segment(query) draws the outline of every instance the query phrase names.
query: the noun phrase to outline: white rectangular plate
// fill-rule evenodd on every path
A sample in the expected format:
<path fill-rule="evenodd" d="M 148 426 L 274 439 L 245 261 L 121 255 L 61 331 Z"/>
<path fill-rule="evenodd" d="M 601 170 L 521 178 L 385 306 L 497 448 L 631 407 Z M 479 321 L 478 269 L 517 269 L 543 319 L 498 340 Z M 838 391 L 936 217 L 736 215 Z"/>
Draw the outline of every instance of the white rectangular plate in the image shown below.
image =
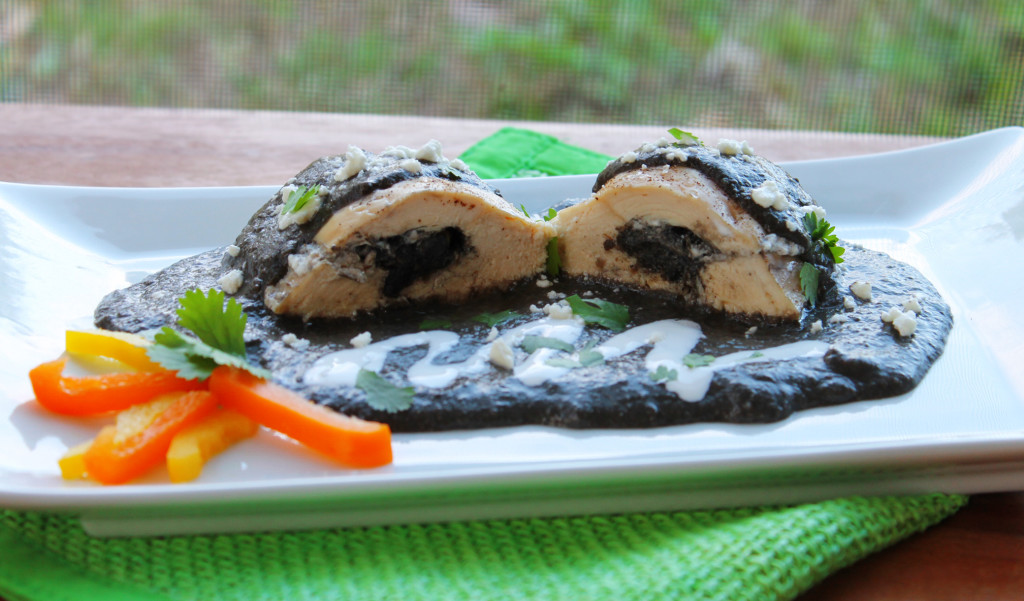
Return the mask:
<path fill-rule="evenodd" d="M 54 418 L 32 402 L 27 370 L 62 353 L 64 329 L 91 327 L 91 312 L 102 296 L 184 256 L 231 242 L 249 217 L 276 189 L 264 187 L 156 189 L 88 188 L 0 184 L 0 507 L 71 512 L 96 535 L 134 535 L 298 528 L 480 518 L 652 510 L 808 501 L 850 494 L 995 491 L 1024 489 L 1024 324 L 1018 312 L 1024 288 L 1024 129 L 1009 128 L 909 151 L 784 165 L 825 208 L 843 239 L 886 252 L 917 267 L 934 282 L 953 309 L 955 324 L 945 353 L 917 389 L 902 397 L 802 412 L 782 422 L 765 425 L 702 424 L 645 430 L 568 431 L 535 427 L 394 436 L 395 464 L 368 472 L 340 469 L 283 438 L 264 431 L 215 459 L 194 484 L 170 485 L 164 472 L 130 485 L 107 487 L 61 480 L 56 461 L 67 448 L 94 435 L 104 420 Z M 588 195 L 593 176 L 494 181 L 510 201 L 538 212 L 560 200 Z"/>

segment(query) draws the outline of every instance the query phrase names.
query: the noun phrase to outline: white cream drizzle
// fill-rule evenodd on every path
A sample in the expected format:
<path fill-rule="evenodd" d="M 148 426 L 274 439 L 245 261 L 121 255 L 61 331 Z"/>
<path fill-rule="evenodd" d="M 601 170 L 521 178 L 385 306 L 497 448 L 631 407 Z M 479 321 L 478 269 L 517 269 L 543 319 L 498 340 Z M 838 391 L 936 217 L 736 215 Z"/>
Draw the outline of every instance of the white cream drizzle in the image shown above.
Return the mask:
<path fill-rule="evenodd" d="M 683 358 L 693 349 L 703 336 L 699 325 L 693 321 L 669 319 L 650 323 L 632 328 L 613 336 L 595 348 L 608 362 L 646 346 L 651 346 L 644 359 L 646 370 L 652 374 L 661 366 L 677 372 L 677 378 L 661 384 L 685 401 L 700 401 L 706 394 L 715 371 L 741 363 L 822 356 L 829 347 L 827 343 L 816 341 L 801 341 L 761 350 L 745 350 L 718 357 L 708 366 L 692 368 L 683 365 Z M 482 344 L 477 351 L 462 361 L 438 365 L 433 360 L 458 345 L 459 334 L 442 329 L 402 335 L 371 343 L 364 347 L 337 351 L 318 358 L 302 378 L 307 384 L 327 386 L 354 386 L 359 369 L 380 371 L 389 352 L 396 349 L 427 345 L 427 354 L 410 367 L 406 377 L 412 385 L 430 388 L 442 388 L 450 385 L 457 379 L 495 368 L 489 362 L 490 344 Z M 584 331 L 582 320 L 545 317 L 507 330 L 498 337 L 515 350 L 528 335 L 552 338 L 575 345 Z M 529 386 L 538 386 L 567 374 L 570 368 L 547 365 L 548 360 L 560 355 L 560 350 L 541 348 L 514 365 L 511 375 Z"/>

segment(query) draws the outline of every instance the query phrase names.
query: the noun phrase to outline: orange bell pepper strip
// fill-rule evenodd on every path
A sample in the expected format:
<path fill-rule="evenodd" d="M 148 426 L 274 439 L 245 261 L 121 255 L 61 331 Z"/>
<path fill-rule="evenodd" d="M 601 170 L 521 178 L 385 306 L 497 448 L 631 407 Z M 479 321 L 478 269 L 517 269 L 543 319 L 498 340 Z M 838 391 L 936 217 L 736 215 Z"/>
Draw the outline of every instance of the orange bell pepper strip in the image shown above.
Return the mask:
<path fill-rule="evenodd" d="M 65 347 L 68 353 L 75 354 L 93 355 L 113 359 L 138 370 L 145 371 L 163 371 L 162 367 L 148 358 L 146 351 L 150 343 L 139 335 L 110 331 L 80 331 L 68 330 L 65 334 Z"/>
<path fill-rule="evenodd" d="M 217 399 L 208 391 L 171 392 L 150 402 L 161 407 L 153 415 L 126 420 L 130 423 L 103 427 L 84 455 L 84 462 L 88 476 L 104 484 L 121 484 L 138 478 L 163 462 L 175 435 L 191 425 L 199 422 L 216 409 Z"/>
<path fill-rule="evenodd" d="M 167 468 L 171 481 L 176 483 L 194 480 L 200 475 L 205 464 L 213 457 L 238 442 L 255 434 L 259 428 L 258 424 L 244 415 L 233 410 L 225 409 L 214 412 L 203 420 L 179 432 L 173 439 L 166 455 Z"/>
<path fill-rule="evenodd" d="M 97 415 L 125 409 L 133 405 L 148 401 L 156 396 L 168 392 L 206 389 L 205 382 L 178 378 L 175 372 L 170 371 L 119 373 L 78 377 L 64 377 L 63 372 L 66 362 L 65 357 L 37 366 L 30 371 L 29 376 L 38 402 L 47 409 L 56 413 L 73 416 Z"/>
<path fill-rule="evenodd" d="M 391 431 L 388 425 L 343 415 L 323 406 L 318 405 L 287 389 L 237 368 L 223 366 L 215 368 L 208 381 L 211 391 L 225 407 L 236 410 L 262 425 L 281 433 L 349 467 L 364 468 L 378 467 L 392 463 Z"/>

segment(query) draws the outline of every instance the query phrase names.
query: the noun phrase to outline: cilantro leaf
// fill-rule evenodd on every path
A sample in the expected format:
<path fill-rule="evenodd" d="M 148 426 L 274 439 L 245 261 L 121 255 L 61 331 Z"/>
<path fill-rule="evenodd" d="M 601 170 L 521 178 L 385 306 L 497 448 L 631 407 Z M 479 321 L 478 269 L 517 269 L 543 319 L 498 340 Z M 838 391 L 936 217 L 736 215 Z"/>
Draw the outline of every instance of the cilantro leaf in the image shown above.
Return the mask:
<path fill-rule="evenodd" d="M 682 143 L 682 145 L 690 146 L 700 144 L 700 139 L 695 135 L 675 127 L 668 129 L 668 133 L 672 135 L 676 140 Z"/>
<path fill-rule="evenodd" d="M 528 335 L 523 338 L 520 346 L 524 351 L 530 354 L 541 348 L 547 348 L 569 352 L 573 352 L 576 348 L 571 344 L 555 338 L 533 335 Z"/>
<path fill-rule="evenodd" d="M 747 358 L 752 359 L 764 357 L 764 353 L 760 351 L 755 351 Z"/>
<path fill-rule="evenodd" d="M 650 379 L 656 382 L 663 382 L 678 380 L 678 372 L 674 369 L 670 369 L 664 365 L 659 365 L 655 371 L 649 373 Z"/>
<path fill-rule="evenodd" d="M 293 213 L 300 211 L 313 197 L 319 193 L 320 187 L 316 186 L 308 188 L 304 186 L 300 187 L 292 191 L 289 195 L 281 211 L 282 214 Z"/>
<path fill-rule="evenodd" d="M 225 294 L 221 291 L 210 289 L 206 295 L 197 289 L 185 293 L 183 297 L 178 299 L 181 306 L 177 311 L 179 317 L 178 325 L 191 331 L 197 338 L 184 335 L 166 326 L 154 336 L 154 344 L 147 349 L 147 355 L 154 361 L 166 368 L 177 372 L 181 378 L 205 380 L 217 365 L 227 365 L 244 369 L 261 378 L 270 378 L 270 372 L 251 365 L 247 359 L 244 336 L 244 331 L 247 319 L 238 302 L 233 299 L 224 304 Z"/>
<path fill-rule="evenodd" d="M 520 314 L 510 310 L 506 310 L 498 313 L 484 313 L 472 318 L 472 321 L 476 321 L 484 324 L 490 327 L 493 327 L 520 316 Z"/>
<path fill-rule="evenodd" d="M 599 325 L 615 331 L 623 331 L 630 319 L 628 307 L 599 299 L 583 299 L 577 295 L 572 295 L 566 299 L 572 309 L 574 315 L 582 317 L 586 323 Z"/>
<path fill-rule="evenodd" d="M 365 393 L 367 402 L 372 408 L 392 413 L 408 409 L 413 403 L 414 387 L 398 387 L 375 372 L 360 368 L 356 380 L 356 387 Z"/>
<path fill-rule="evenodd" d="M 557 211 L 553 208 L 549 208 L 547 214 L 543 216 L 543 220 L 546 222 L 551 220 L 556 217 L 557 213 Z"/>
<path fill-rule="evenodd" d="M 547 255 L 546 268 L 547 274 L 551 277 L 556 277 L 560 273 L 561 263 L 558 241 L 558 236 L 550 238 L 547 244 Z"/>
<path fill-rule="evenodd" d="M 246 355 L 244 333 L 247 317 L 241 310 L 241 305 L 232 298 L 224 306 L 225 292 L 212 289 L 205 296 L 199 289 L 187 291 L 178 301 L 181 306 L 177 311 L 179 318 L 178 324 L 189 330 L 209 346 L 244 359 Z"/>
<path fill-rule="evenodd" d="M 805 297 L 812 307 L 816 305 L 819 283 L 820 272 L 818 268 L 812 264 L 805 262 L 801 268 L 799 275 L 801 288 Z"/>
<path fill-rule="evenodd" d="M 185 336 L 169 327 L 165 327 L 154 336 L 154 344 L 147 349 L 147 356 L 167 369 L 177 372 L 178 377 L 185 379 L 196 379 L 202 381 L 208 378 L 214 369 L 221 364 L 244 369 L 261 378 L 272 377 L 269 371 L 251 366 L 245 357 L 222 351 L 194 338 Z"/>
<path fill-rule="evenodd" d="M 599 351 L 593 350 L 597 343 L 592 341 L 588 343 L 573 357 L 557 357 L 546 360 L 544 364 L 555 367 L 561 367 L 573 369 L 587 367 L 603 363 L 604 357 Z"/>
<path fill-rule="evenodd" d="M 531 218 L 532 217 L 528 210 L 526 209 L 525 204 L 520 204 L 520 209 L 527 218 Z"/>
<path fill-rule="evenodd" d="M 837 265 L 845 260 L 840 257 L 845 253 L 845 248 L 838 246 L 838 238 L 834 233 L 835 227 L 823 218 L 819 220 L 816 214 L 808 211 L 803 218 L 804 226 L 811 237 L 814 253 L 825 258 L 831 258 Z"/>
<path fill-rule="evenodd" d="M 451 328 L 453 324 L 450 320 L 440 319 L 426 319 L 421 322 L 419 326 L 421 330 L 442 329 Z"/>
<path fill-rule="evenodd" d="M 604 356 L 598 351 L 594 350 L 596 343 L 592 341 L 586 344 L 577 354 L 578 360 L 582 367 L 587 367 L 593 365 L 599 364 L 604 362 Z"/>
<path fill-rule="evenodd" d="M 692 369 L 693 368 L 708 366 L 715 360 L 715 357 L 711 355 L 703 355 L 695 353 L 690 353 L 683 357 L 683 364 Z"/>

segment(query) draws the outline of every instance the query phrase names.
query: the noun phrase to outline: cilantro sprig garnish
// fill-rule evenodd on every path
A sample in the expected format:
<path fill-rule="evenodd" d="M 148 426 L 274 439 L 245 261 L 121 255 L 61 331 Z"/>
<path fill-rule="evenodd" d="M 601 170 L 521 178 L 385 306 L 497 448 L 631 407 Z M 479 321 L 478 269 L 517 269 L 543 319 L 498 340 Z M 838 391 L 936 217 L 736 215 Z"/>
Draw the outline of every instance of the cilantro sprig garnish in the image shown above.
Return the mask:
<path fill-rule="evenodd" d="M 836 265 L 845 261 L 842 257 L 846 249 L 838 245 L 838 238 L 834 233 L 835 227 L 826 220 L 820 218 L 813 212 L 807 212 L 803 218 L 803 223 L 811 239 L 812 253 L 821 261 L 832 260 Z M 812 263 L 805 262 L 801 268 L 799 275 L 801 289 L 808 302 L 812 307 L 816 305 L 818 294 L 821 273 L 821 269 Z"/>
<path fill-rule="evenodd" d="M 659 365 L 657 369 L 649 374 L 650 379 L 658 383 L 662 383 L 670 381 L 674 381 L 678 379 L 678 373 L 676 369 L 671 369 L 664 365 Z"/>
<path fill-rule="evenodd" d="M 670 134 L 679 142 L 681 146 L 689 146 L 701 144 L 700 139 L 692 133 L 680 129 L 676 127 L 668 129 L 668 133 Z"/>
<path fill-rule="evenodd" d="M 211 289 L 205 295 L 197 289 L 185 293 L 178 301 L 181 306 L 177 309 L 178 325 L 190 331 L 194 336 L 182 333 L 168 326 L 163 327 L 154 337 L 154 344 L 148 348 L 147 354 L 153 361 L 170 370 L 176 371 L 181 378 L 205 380 L 217 366 L 226 365 L 244 369 L 261 378 L 269 378 L 271 373 L 248 363 L 244 335 L 247 318 L 237 301 L 230 299 L 225 306 L 224 292 Z"/>
<path fill-rule="evenodd" d="M 691 369 L 710 365 L 715 359 L 715 357 L 711 355 L 692 353 L 690 353 L 683 357 L 683 364 Z"/>
<path fill-rule="evenodd" d="M 313 197 L 319 193 L 320 187 L 316 186 L 310 187 L 301 186 L 292 191 L 289 195 L 281 211 L 282 214 L 295 213 L 299 211 L 308 204 Z"/>
<path fill-rule="evenodd" d="M 800 269 L 799 276 L 801 289 L 808 302 L 812 307 L 816 305 L 819 285 L 820 271 L 818 267 L 810 263 L 805 262 Z"/>
<path fill-rule="evenodd" d="M 595 350 L 596 341 L 589 342 L 573 356 L 567 357 L 557 357 L 546 360 L 544 364 L 554 367 L 560 367 L 572 369 L 588 367 L 605 362 L 603 354 Z"/>
<path fill-rule="evenodd" d="M 624 330 L 630 319 L 628 307 L 599 299 L 583 299 L 577 295 L 572 295 L 566 299 L 574 314 L 582 318 L 585 323 L 602 326 L 615 331 L 620 331 Z"/>
<path fill-rule="evenodd" d="M 453 325 L 452 321 L 445 319 L 435 319 L 431 318 L 429 319 L 425 319 L 419 324 L 420 330 L 448 329 L 452 327 Z"/>
<path fill-rule="evenodd" d="M 484 324 L 490 327 L 494 327 L 500 324 L 520 316 L 519 313 L 510 310 L 507 310 L 496 313 L 483 313 L 472 318 L 472 321 L 476 321 Z"/>
<path fill-rule="evenodd" d="M 550 221 L 557 216 L 557 211 L 553 208 L 549 208 L 547 212 L 543 217 L 543 220 L 546 222 Z"/>
<path fill-rule="evenodd" d="M 845 248 L 838 246 L 838 238 L 834 233 L 835 227 L 824 219 L 819 219 L 814 212 L 809 212 L 804 215 L 803 221 L 806 229 L 811 237 L 813 248 L 815 254 L 823 255 L 828 254 L 836 264 L 843 263 L 842 255 L 845 253 Z"/>
<path fill-rule="evenodd" d="M 559 251 L 559 240 L 557 236 L 550 238 L 546 247 L 547 252 L 546 267 L 546 271 L 549 277 L 555 277 L 559 275 L 561 267 L 561 259 Z"/>
<path fill-rule="evenodd" d="M 525 335 L 521 342 L 520 346 L 526 353 L 531 354 L 541 348 L 546 348 L 568 352 L 573 352 L 576 348 L 571 344 L 559 339 L 548 337 L 533 335 Z"/>
<path fill-rule="evenodd" d="M 367 402 L 372 408 L 391 413 L 405 410 L 412 406 L 414 395 L 414 387 L 398 387 L 385 378 L 373 371 L 361 369 L 357 374 L 355 386 L 366 394 Z"/>

